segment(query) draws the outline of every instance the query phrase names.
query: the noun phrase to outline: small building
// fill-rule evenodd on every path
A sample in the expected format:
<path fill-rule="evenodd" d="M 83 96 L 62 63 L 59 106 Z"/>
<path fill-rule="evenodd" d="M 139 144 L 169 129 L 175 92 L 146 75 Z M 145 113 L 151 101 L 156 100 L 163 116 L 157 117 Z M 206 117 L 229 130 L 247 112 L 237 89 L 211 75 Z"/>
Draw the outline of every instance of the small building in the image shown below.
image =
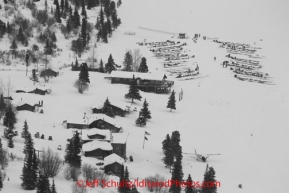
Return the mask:
<path fill-rule="evenodd" d="M 95 158 L 103 160 L 105 157 L 111 154 L 113 149 L 111 144 L 110 143 L 105 141 L 94 140 L 90 142 L 88 142 L 82 145 L 82 151 L 84 152 L 84 156 L 89 157 L 95 157 Z"/>
<path fill-rule="evenodd" d="M 117 120 L 103 114 L 98 114 L 95 116 L 84 116 L 76 118 L 71 118 L 69 117 L 66 121 L 67 129 L 72 128 L 81 129 L 92 128 L 96 128 L 104 130 L 110 130 L 114 133 L 117 133 L 122 131 L 121 123 L 120 125 L 117 121 Z"/>
<path fill-rule="evenodd" d="M 126 158 L 126 144 L 128 136 L 128 134 L 126 133 L 112 133 L 112 136 L 111 141 L 110 141 L 113 148 L 113 153 L 114 153 L 126 160 L 127 156 Z"/>
<path fill-rule="evenodd" d="M 124 169 L 124 159 L 117 155 L 117 154 L 114 153 L 104 158 L 104 170 L 106 174 L 110 174 L 112 173 L 117 176 L 120 177 L 122 169 Z"/>
<path fill-rule="evenodd" d="M 140 73 L 136 72 L 116 71 L 112 71 L 109 78 L 110 78 L 112 84 L 126 84 L 130 85 L 133 79 L 133 76 L 137 81 L 137 85 L 139 89 L 145 92 L 152 92 L 160 94 L 165 93 L 170 93 L 172 85 L 174 84 L 174 81 L 168 80 L 165 74 L 154 73 Z"/>
<path fill-rule="evenodd" d="M 86 143 L 96 139 L 99 140 L 106 141 L 110 142 L 111 138 L 111 131 L 109 130 L 103 130 L 95 128 L 91 128 L 93 129 L 88 129 L 82 130 L 82 136 L 81 136 L 83 143 Z"/>
<path fill-rule="evenodd" d="M 114 112 L 116 116 L 117 115 L 123 117 L 124 117 L 126 113 L 125 108 L 124 109 L 116 105 L 110 104 L 110 106 Z M 103 113 L 102 109 L 103 107 L 104 102 L 103 101 L 101 105 L 95 105 L 95 107 L 94 108 L 90 108 L 92 109 L 92 113 L 99 114 Z"/>
<path fill-rule="evenodd" d="M 51 69 L 47 69 L 42 71 L 41 70 L 40 77 L 48 76 L 51 77 L 57 77 L 59 74 L 59 72 L 57 72 Z"/>
<path fill-rule="evenodd" d="M 4 100 L 12 100 L 14 99 L 10 96 L 8 97 L 3 97 Z"/>
<path fill-rule="evenodd" d="M 50 94 L 52 90 L 50 90 L 52 89 L 44 86 L 37 86 L 35 87 L 28 88 L 30 87 L 17 88 L 16 91 L 15 89 L 16 93 L 31 93 L 43 95 L 48 94 Z"/>
<path fill-rule="evenodd" d="M 22 102 L 23 101 L 19 102 L 16 106 L 16 110 L 19 111 L 25 110 L 28 111 L 35 112 L 38 108 L 38 104 L 40 103 L 25 102 L 24 101 Z"/>
<path fill-rule="evenodd" d="M 182 39 L 186 39 L 186 34 L 184 33 L 179 33 L 178 36 L 178 38 Z"/>

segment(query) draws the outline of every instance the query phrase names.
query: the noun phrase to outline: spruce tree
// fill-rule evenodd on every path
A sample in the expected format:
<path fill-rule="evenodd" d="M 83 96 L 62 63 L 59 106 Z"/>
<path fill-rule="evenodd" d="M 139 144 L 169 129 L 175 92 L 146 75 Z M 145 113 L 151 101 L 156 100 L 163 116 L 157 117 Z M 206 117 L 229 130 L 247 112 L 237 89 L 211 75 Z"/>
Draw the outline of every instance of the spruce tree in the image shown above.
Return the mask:
<path fill-rule="evenodd" d="M 36 73 L 36 69 L 33 69 L 32 72 L 32 74 L 30 78 L 34 83 L 35 86 L 35 82 L 39 82 L 38 77 L 38 75 Z"/>
<path fill-rule="evenodd" d="M 12 43 L 10 47 L 10 48 L 12 51 L 15 59 L 16 54 L 16 51 L 18 47 L 17 46 L 15 39 L 12 41 Z"/>
<path fill-rule="evenodd" d="M 146 125 L 146 119 L 142 116 L 140 115 L 136 121 L 135 122 L 137 126 L 142 127 Z"/>
<path fill-rule="evenodd" d="M 107 98 L 104 103 L 102 110 L 102 113 L 110 117 L 115 117 L 115 113 L 112 108 L 111 105 L 111 103 L 110 103 L 108 98 Z"/>
<path fill-rule="evenodd" d="M 3 183 L 2 176 L 1 167 L 0 170 L 0 191 L 1 191 L 3 187 Z"/>
<path fill-rule="evenodd" d="M 215 175 L 215 171 L 213 167 L 209 167 L 207 172 L 204 175 L 204 182 L 203 180 L 204 186 L 202 188 L 202 193 L 217 193 L 217 187 L 215 183 L 216 182 Z"/>
<path fill-rule="evenodd" d="M 65 11 L 69 11 L 69 5 L 68 0 L 65 0 L 65 4 L 64 2 L 65 6 L 63 7 L 65 7 Z"/>
<path fill-rule="evenodd" d="M 12 139 L 12 136 L 9 136 L 8 143 L 7 147 L 8 146 L 10 148 L 14 148 L 14 143 Z"/>
<path fill-rule="evenodd" d="M 88 69 L 87 63 L 82 63 L 81 68 L 79 75 L 79 80 L 84 83 L 90 83 Z"/>
<path fill-rule="evenodd" d="M 171 143 L 170 141 L 171 145 L 172 151 L 175 158 L 180 158 L 178 159 L 182 160 L 182 147 L 180 145 L 180 135 L 179 131 L 174 131 L 173 133 L 172 131 L 171 139 Z"/>
<path fill-rule="evenodd" d="M 22 182 L 21 186 L 26 190 L 34 190 L 36 186 L 37 182 L 37 178 L 34 177 L 37 177 L 37 171 L 35 171 L 34 162 L 34 158 L 33 158 L 35 153 L 34 151 L 33 142 L 31 136 L 31 134 L 29 134 L 25 140 L 25 150 L 24 148 L 25 153 L 24 164 L 22 172 L 22 177 L 21 175 Z"/>
<path fill-rule="evenodd" d="M 104 73 L 104 68 L 102 58 L 100 61 L 99 68 L 99 72 Z"/>
<path fill-rule="evenodd" d="M 77 57 L 76 56 L 75 65 L 74 66 L 76 71 L 80 70 L 80 67 L 79 66 Z"/>
<path fill-rule="evenodd" d="M 19 27 L 19 30 L 17 36 L 16 35 L 17 41 L 18 41 L 22 43 L 24 46 L 25 37 L 23 33 L 23 31 L 21 27 Z"/>
<path fill-rule="evenodd" d="M 75 7 L 73 18 L 73 22 L 74 28 L 78 28 L 80 25 L 80 16 L 76 8 Z"/>
<path fill-rule="evenodd" d="M 130 192 L 131 193 L 139 193 L 139 192 L 134 184 L 133 186 L 132 184 L 132 188 Z"/>
<path fill-rule="evenodd" d="M 56 22 L 61 23 L 61 19 L 60 8 L 58 0 L 55 0 L 56 5 L 55 3 L 56 7 L 55 14 L 55 18 Z"/>
<path fill-rule="evenodd" d="M 131 72 L 133 71 L 132 67 L 133 63 L 133 59 L 131 54 L 128 50 L 125 55 L 124 62 L 123 61 L 124 66 L 123 71 L 127 71 Z"/>
<path fill-rule="evenodd" d="M 8 2 L 8 0 L 4 0 L 4 4 L 7 4 Z"/>
<path fill-rule="evenodd" d="M 57 193 L 54 181 L 54 180 L 53 178 L 51 189 L 51 193 Z"/>
<path fill-rule="evenodd" d="M 107 38 L 108 34 L 107 29 L 107 23 L 105 22 L 101 30 L 101 36 L 102 40 L 104 43 L 108 43 L 108 39 Z"/>
<path fill-rule="evenodd" d="M 143 105 L 143 107 L 140 111 L 139 116 L 141 116 L 146 120 L 151 119 L 151 113 L 148 108 L 149 104 L 147 102 L 145 98 Z"/>
<path fill-rule="evenodd" d="M 94 4 L 93 0 L 87 0 L 87 9 L 89 10 L 93 7 L 95 6 L 92 4 Z"/>
<path fill-rule="evenodd" d="M 115 30 L 119 25 L 117 13 L 116 9 L 112 14 L 111 16 L 112 22 L 112 26 Z"/>
<path fill-rule="evenodd" d="M 108 60 L 108 62 L 106 63 L 104 71 L 110 73 L 114 70 L 116 70 L 114 60 L 111 54 L 110 53 Z"/>
<path fill-rule="evenodd" d="M 38 178 L 38 174 L 39 170 L 38 165 L 38 159 L 36 155 L 35 149 L 34 148 L 33 155 L 33 163 L 32 172 L 32 176 L 31 174 L 32 179 L 36 180 L 34 181 L 36 182 Z"/>
<path fill-rule="evenodd" d="M 1 164 L 4 164 L 4 154 L 2 142 L 0 137 L 0 172 L 2 168 L 3 170 L 5 166 Z"/>
<path fill-rule="evenodd" d="M 102 6 L 101 6 L 99 14 L 99 23 L 101 28 L 103 28 L 104 24 L 104 15 L 103 11 Z"/>
<path fill-rule="evenodd" d="M 65 3 L 64 0 L 61 0 L 60 9 L 61 7 L 61 12 L 64 12 L 65 7 Z"/>
<path fill-rule="evenodd" d="M 124 166 L 122 165 L 120 173 L 120 175 L 118 187 L 118 192 L 121 193 L 125 193 L 124 190 L 125 192 L 124 187 L 125 183 L 124 182 Z"/>
<path fill-rule="evenodd" d="M 183 173 L 181 160 L 177 157 L 173 168 L 171 180 L 175 182 L 175 183 L 172 184 L 169 190 L 169 192 L 176 193 L 180 193 L 182 188 L 181 185 L 183 177 Z"/>
<path fill-rule="evenodd" d="M 141 101 L 141 97 L 142 98 L 139 93 L 139 89 L 137 87 L 137 82 L 133 74 L 133 77 L 129 88 L 129 92 L 126 94 L 125 95 L 125 99 L 132 99 L 132 104 L 133 102 L 133 100 L 137 100 Z"/>
<path fill-rule="evenodd" d="M 167 103 L 167 108 L 170 108 L 170 113 L 172 110 L 172 109 L 176 110 L 176 105 L 175 94 L 174 90 L 173 90 L 169 98 L 168 105 Z"/>
<path fill-rule="evenodd" d="M 46 43 L 46 44 L 44 48 L 44 54 L 47 55 L 52 55 L 53 54 L 53 50 L 51 44 L 47 38 Z"/>
<path fill-rule="evenodd" d="M 3 94 L 1 94 L 0 97 L 0 119 L 4 113 L 6 108 L 6 104 L 4 100 Z"/>
<path fill-rule="evenodd" d="M 193 182 L 189 173 L 187 180 L 186 181 L 185 193 L 195 193 L 193 185 Z"/>
<path fill-rule="evenodd" d="M 129 183 L 130 185 L 129 181 L 130 183 L 129 176 L 129 172 L 127 168 L 127 165 L 124 172 L 124 193 L 130 193 L 130 188 Z"/>
<path fill-rule="evenodd" d="M 17 122 L 16 117 L 15 111 L 12 105 L 10 104 L 9 104 L 6 109 L 6 111 L 3 123 L 4 123 L 5 126 L 10 128 L 14 128 L 14 124 Z"/>
<path fill-rule="evenodd" d="M 148 68 L 147 64 L 146 59 L 147 58 L 143 57 L 141 59 L 140 65 L 138 71 L 138 72 L 147 73 L 148 72 Z"/>
<path fill-rule="evenodd" d="M 40 173 L 39 178 L 37 184 L 37 192 L 35 193 L 51 193 L 49 180 L 47 176 L 41 172 Z"/>
<path fill-rule="evenodd" d="M 83 49 L 85 49 L 85 48 L 87 44 L 87 31 L 86 33 L 87 27 L 87 21 L 85 17 L 84 16 L 82 20 L 81 33 L 81 37 Z"/>
<path fill-rule="evenodd" d="M 165 167 L 170 168 L 173 164 L 174 159 L 174 155 L 172 151 L 171 142 L 171 140 L 169 134 L 167 134 L 166 139 L 162 142 L 162 146 L 163 152 L 165 156 L 162 160 L 165 165 Z"/>
<path fill-rule="evenodd" d="M 81 0 L 82 8 L 82 10 L 81 15 L 86 17 L 85 3 L 84 0 Z"/>
<path fill-rule="evenodd" d="M 107 18 L 106 26 L 107 32 L 109 36 L 110 38 L 112 34 L 112 29 L 111 22 L 109 18 Z"/>
<path fill-rule="evenodd" d="M 79 155 L 81 151 L 81 142 L 78 131 L 76 132 L 72 138 L 70 140 L 66 147 L 66 151 L 65 160 L 71 166 L 77 167 L 80 168 L 81 166 L 81 156 Z"/>
<path fill-rule="evenodd" d="M 23 135 L 25 139 L 28 135 L 29 134 L 27 121 L 25 119 L 23 130 Z"/>

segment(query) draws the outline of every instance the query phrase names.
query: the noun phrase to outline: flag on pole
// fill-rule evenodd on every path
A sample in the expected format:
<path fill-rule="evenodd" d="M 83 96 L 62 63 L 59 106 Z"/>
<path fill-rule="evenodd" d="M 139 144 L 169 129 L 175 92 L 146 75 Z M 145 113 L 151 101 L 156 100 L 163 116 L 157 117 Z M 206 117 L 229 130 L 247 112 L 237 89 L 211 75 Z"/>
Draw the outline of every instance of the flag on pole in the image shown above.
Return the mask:
<path fill-rule="evenodd" d="M 149 135 L 151 134 L 145 131 L 145 135 Z"/>
<path fill-rule="evenodd" d="M 145 140 L 149 140 L 145 137 L 144 138 Z"/>

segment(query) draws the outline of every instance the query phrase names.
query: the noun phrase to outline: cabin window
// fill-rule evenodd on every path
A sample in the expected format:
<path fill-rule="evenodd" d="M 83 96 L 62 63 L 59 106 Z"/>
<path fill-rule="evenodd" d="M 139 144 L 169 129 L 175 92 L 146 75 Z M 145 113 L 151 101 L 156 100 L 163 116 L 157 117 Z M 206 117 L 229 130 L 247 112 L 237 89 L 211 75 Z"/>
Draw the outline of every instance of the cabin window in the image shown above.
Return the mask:
<path fill-rule="evenodd" d="M 119 81 L 119 78 L 115 78 L 115 81 Z"/>

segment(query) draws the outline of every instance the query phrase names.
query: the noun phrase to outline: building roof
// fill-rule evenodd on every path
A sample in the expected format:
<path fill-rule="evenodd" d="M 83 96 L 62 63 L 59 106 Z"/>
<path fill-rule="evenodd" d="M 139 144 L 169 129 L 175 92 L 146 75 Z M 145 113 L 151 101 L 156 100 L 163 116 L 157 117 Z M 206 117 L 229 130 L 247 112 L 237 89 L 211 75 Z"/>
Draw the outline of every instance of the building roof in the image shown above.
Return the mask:
<path fill-rule="evenodd" d="M 30 92 L 33 91 L 37 88 L 40 90 L 44 90 L 42 91 L 48 90 L 52 90 L 52 88 L 47 86 L 41 86 L 37 85 L 39 86 L 27 87 L 18 87 L 14 90 L 17 91 L 19 90 L 20 91 Z"/>
<path fill-rule="evenodd" d="M 114 99 L 113 97 L 113 99 L 109 98 L 109 100 L 110 104 L 114 106 L 122 109 L 126 109 L 127 103 L 118 99 Z M 91 105 L 91 109 L 97 108 L 98 109 L 102 109 L 105 101 L 106 99 L 104 100 L 100 100 L 102 101 L 95 102 Z"/>
<path fill-rule="evenodd" d="M 116 154 L 114 153 L 104 158 L 104 166 L 109 165 L 115 163 L 115 162 L 120 164 L 123 165 L 124 163 L 124 159 Z"/>
<path fill-rule="evenodd" d="M 127 139 L 128 135 L 127 133 L 112 133 L 112 138 L 111 143 L 118 144 L 125 144 Z"/>
<path fill-rule="evenodd" d="M 83 144 L 82 149 L 85 152 L 94 151 L 92 150 L 100 149 L 105 151 L 109 151 L 113 150 L 113 149 L 110 143 L 105 141 L 93 140 L 93 141 Z"/>
<path fill-rule="evenodd" d="M 105 138 L 101 140 L 110 140 L 110 130 L 105 130 L 94 128 L 90 128 L 92 129 L 83 129 L 82 132 L 82 140 L 91 140 L 89 137 L 90 136 L 96 135 L 100 135 L 105 136 Z M 93 140 L 97 140 L 98 139 L 93 139 Z"/>
<path fill-rule="evenodd" d="M 110 75 L 110 78 L 130 78 L 130 80 L 133 76 L 134 75 L 136 80 L 138 78 L 145 80 L 159 80 L 159 81 L 163 80 L 163 78 L 165 74 L 163 73 L 144 73 L 134 72 L 118 71 L 112 71 Z"/>
<path fill-rule="evenodd" d="M 105 121 L 113 125 L 118 128 L 122 127 L 121 126 L 121 124 L 116 120 L 106 115 L 102 114 L 91 115 L 87 116 L 86 114 L 85 119 L 83 114 L 78 117 L 68 117 L 67 119 L 67 123 L 71 123 L 75 124 L 86 125 L 86 124 L 88 125 L 100 119 Z"/>

